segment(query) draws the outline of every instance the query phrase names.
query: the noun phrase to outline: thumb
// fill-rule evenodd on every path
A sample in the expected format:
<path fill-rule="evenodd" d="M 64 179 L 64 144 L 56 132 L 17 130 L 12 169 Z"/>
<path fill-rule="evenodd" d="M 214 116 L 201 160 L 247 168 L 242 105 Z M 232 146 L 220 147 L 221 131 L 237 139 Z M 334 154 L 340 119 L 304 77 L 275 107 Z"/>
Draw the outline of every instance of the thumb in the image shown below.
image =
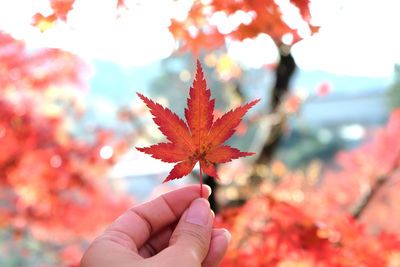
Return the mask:
<path fill-rule="evenodd" d="M 179 222 L 171 236 L 168 248 L 161 252 L 157 256 L 163 257 L 163 263 L 167 263 L 171 259 L 171 265 L 166 264 L 162 266 L 201 266 L 201 264 L 207 255 L 209 249 L 212 229 L 213 221 L 213 215 L 210 209 L 209 202 L 203 198 L 199 198 L 194 200 L 186 211 L 182 215 Z"/>

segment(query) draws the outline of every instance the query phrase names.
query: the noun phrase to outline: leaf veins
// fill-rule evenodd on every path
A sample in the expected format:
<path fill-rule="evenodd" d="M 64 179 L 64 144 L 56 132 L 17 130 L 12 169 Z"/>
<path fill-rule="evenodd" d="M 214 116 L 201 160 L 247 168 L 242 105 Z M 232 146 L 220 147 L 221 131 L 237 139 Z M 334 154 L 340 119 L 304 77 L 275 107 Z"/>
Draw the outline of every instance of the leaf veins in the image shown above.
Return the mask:
<path fill-rule="evenodd" d="M 187 100 L 187 107 L 185 110 L 185 117 L 187 124 L 168 108 L 165 108 L 139 93 L 137 94 L 147 106 L 153 116 L 153 121 L 158 125 L 159 129 L 166 137 L 169 142 L 161 143 L 148 147 L 140 148 L 136 148 L 140 151 L 150 155 L 154 158 L 170 163 L 177 163 L 164 181 L 165 182 L 188 175 L 192 170 L 198 161 L 200 164 L 200 171 L 204 171 L 208 175 L 213 177 L 219 179 L 216 169 L 214 164 L 228 162 L 235 159 L 256 154 L 249 152 L 242 152 L 235 148 L 222 144 L 234 134 L 235 130 L 248 110 L 261 100 L 259 99 L 230 111 L 217 120 L 213 124 L 213 115 L 215 100 L 210 98 L 211 94 L 210 89 L 208 89 L 200 62 L 197 59 L 197 68 L 196 75 Z"/>

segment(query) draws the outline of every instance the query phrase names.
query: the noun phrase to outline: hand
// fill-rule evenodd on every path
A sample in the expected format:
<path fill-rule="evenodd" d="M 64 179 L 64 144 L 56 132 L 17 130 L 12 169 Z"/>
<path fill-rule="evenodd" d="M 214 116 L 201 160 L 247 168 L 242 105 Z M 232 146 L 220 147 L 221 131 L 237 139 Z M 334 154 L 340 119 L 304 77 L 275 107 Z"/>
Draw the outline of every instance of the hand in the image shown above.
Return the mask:
<path fill-rule="evenodd" d="M 217 267 L 225 254 L 231 236 L 227 230 L 213 228 L 214 215 L 210 208 L 207 200 L 199 197 L 199 186 L 195 185 L 179 189 L 165 194 L 149 202 L 134 207 L 126 212 L 115 221 L 98 237 L 92 243 L 83 256 L 81 263 L 81 267 L 122 266 L 166 266 L 170 267 L 189 266 Z M 209 187 L 203 185 L 203 191 L 208 196 L 212 193 Z"/>

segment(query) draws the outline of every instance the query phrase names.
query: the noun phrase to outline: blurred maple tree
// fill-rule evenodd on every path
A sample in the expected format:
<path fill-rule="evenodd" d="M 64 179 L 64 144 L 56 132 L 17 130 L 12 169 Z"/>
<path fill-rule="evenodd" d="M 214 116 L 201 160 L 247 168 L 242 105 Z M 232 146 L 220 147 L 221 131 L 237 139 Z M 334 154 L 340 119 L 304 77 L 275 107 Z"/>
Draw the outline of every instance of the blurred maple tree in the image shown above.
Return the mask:
<path fill-rule="evenodd" d="M 252 38 L 256 37 L 260 34 L 264 33 L 270 36 L 278 46 L 285 44 L 290 46 L 303 38 L 299 33 L 300 27 L 306 27 L 310 33 L 315 33 L 319 29 L 310 23 L 311 16 L 309 6 L 309 0 L 290 0 L 290 4 L 298 9 L 301 19 L 298 25 L 290 25 L 283 17 L 284 13 L 281 6 L 278 2 L 284 5 L 283 1 L 265 0 L 257 0 L 231 1 L 217 0 L 205 1 L 195 0 L 192 5 L 185 20 L 172 19 L 170 29 L 172 33 L 182 44 L 181 50 L 190 50 L 197 53 L 202 49 L 212 50 L 224 44 L 229 38 L 241 41 L 247 38 Z M 235 17 L 238 25 L 230 30 L 222 31 L 217 27 L 221 26 L 212 19 L 217 15 L 227 19 Z M 286 42 L 283 41 L 284 36 L 290 36 L 290 40 Z"/>
<path fill-rule="evenodd" d="M 81 113 L 79 100 L 72 92 L 86 87 L 84 74 L 85 65 L 76 55 L 56 49 L 40 49 L 36 51 L 27 51 L 23 42 L 13 39 L 10 35 L 0 32 L 0 189 L 0 223 L 2 227 L 7 227 L 14 233 L 31 233 L 34 238 L 48 242 L 71 244 L 91 238 L 131 205 L 133 199 L 113 194 L 102 178 L 120 152 L 124 151 L 126 143 L 112 139 L 112 133 L 104 129 L 94 132 L 90 141 L 77 138 L 68 129 L 67 125 L 78 119 Z M 114 155 L 109 159 L 102 159 L 99 152 L 105 145 L 113 147 Z M 52 99 L 56 94 L 58 98 Z"/>

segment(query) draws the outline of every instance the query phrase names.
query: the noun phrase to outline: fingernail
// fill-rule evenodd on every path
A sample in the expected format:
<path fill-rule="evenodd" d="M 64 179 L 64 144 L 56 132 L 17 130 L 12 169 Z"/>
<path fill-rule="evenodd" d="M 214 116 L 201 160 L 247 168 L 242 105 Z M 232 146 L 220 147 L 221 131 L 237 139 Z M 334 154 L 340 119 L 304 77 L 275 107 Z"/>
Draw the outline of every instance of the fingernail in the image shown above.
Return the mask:
<path fill-rule="evenodd" d="M 190 206 L 186 215 L 186 222 L 202 226 L 206 226 L 208 223 L 210 215 L 210 206 L 208 201 L 202 198 L 198 198 L 193 201 Z"/>
<path fill-rule="evenodd" d="M 208 191 L 208 195 L 204 198 L 207 198 L 211 195 L 212 191 L 211 187 L 205 184 L 203 186 L 209 189 Z"/>
<path fill-rule="evenodd" d="M 223 228 L 219 228 L 221 229 L 213 229 L 212 235 L 213 233 L 213 238 L 220 236 L 224 236 L 229 244 L 229 241 L 230 243 L 232 237 L 230 233 L 227 229 Z"/>
<path fill-rule="evenodd" d="M 225 230 L 223 234 L 226 238 L 228 242 L 229 245 L 230 242 L 232 237 L 229 231 L 225 229 L 223 230 Z"/>

